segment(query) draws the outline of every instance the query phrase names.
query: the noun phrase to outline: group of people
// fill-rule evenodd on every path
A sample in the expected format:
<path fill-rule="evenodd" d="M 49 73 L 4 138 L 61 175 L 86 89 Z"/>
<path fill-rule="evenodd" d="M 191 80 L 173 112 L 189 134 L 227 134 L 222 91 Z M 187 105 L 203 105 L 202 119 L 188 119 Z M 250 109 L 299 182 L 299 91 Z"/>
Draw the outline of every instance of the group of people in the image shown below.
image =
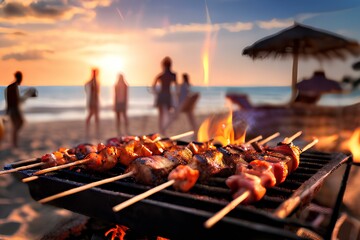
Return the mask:
<path fill-rule="evenodd" d="M 156 76 L 152 86 L 152 89 L 156 96 L 155 106 L 158 108 L 159 116 L 159 130 L 161 134 L 166 135 L 166 130 L 181 111 L 186 113 L 192 128 L 195 131 L 197 127 L 194 115 L 192 109 L 186 109 L 187 100 L 189 100 L 192 93 L 191 89 L 191 85 L 189 80 L 189 76 L 187 73 L 183 73 L 182 78 L 183 80 L 180 86 L 177 81 L 177 75 L 172 69 L 172 62 L 171 58 L 167 56 L 162 61 L 162 72 Z M 173 98 L 173 88 L 175 88 L 175 93 L 178 97 Z M 173 99 L 177 99 L 177 103 L 174 103 Z M 173 111 L 173 116 L 170 115 L 171 111 Z"/>
<path fill-rule="evenodd" d="M 166 130 L 181 111 L 186 112 L 192 128 L 195 130 L 197 129 L 195 118 L 192 111 L 184 111 L 184 106 L 191 92 L 189 77 L 187 73 L 183 73 L 183 82 L 178 85 L 176 73 L 171 69 L 172 65 L 172 61 L 170 57 L 165 57 L 162 61 L 162 71 L 156 76 L 152 86 L 153 93 L 155 94 L 155 105 L 158 109 L 159 117 L 159 132 L 164 135 L 166 134 Z M 119 74 L 118 79 L 114 87 L 114 108 L 116 119 L 115 124 L 118 135 L 129 134 L 129 123 L 127 114 L 128 104 L 128 85 L 123 74 Z M 87 104 L 88 114 L 86 120 L 86 133 L 90 134 L 90 123 L 92 118 L 94 118 L 96 135 L 99 136 L 99 112 L 100 108 L 99 103 L 99 92 L 98 69 L 94 68 L 92 71 L 91 79 L 85 84 L 85 89 L 87 96 Z M 172 88 L 174 87 L 177 94 L 177 108 L 175 105 Z M 122 120 L 124 123 L 124 132 L 121 131 Z"/>
<path fill-rule="evenodd" d="M 88 113 L 86 119 L 86 138 L 90 137 L 89 136 L 91 119 L 94 118 L 96 136 L 99 138 L 100 134 L 99 112 L 100 110 L 100 85 L 98 77 L 99 71 L 97 68 L 93 68 L 90 80 L 85 84 L 85 89 L 87 100 L 87 111 Z M 119 74 L 118 79 L 114 86 L 114 110 L 116 118 L 116 130 L 118 135 L 122 135 L 121 126 L 121 120 L 123 120 L 125 128 L 124 134 L 128 134 L 128 126 L 129 128 L 127 112 L 128 100 L 128 84 L 125 79 L 123 74 Z"/>
<path fill-rule="evenodd" d="M 155 96 L 155 107 L 157 107 L 159 116 L 159 132 L 165 136 L 166 130 L 181 112 L 185 112 L 194 131 L 198 128 L 192 110 L 187 107 L 188 105 L 193 106 L 194 101 L 196 101 L 197 95 L 193 98 L 188 98 L 192 93 L 188 74 L 184 73 L 182 76 L 183 81 L 180 85 L 177 81 L 177 74 L 171 69 L 172 65 L 172 61 L 170 57 L 165 57 L 161 63 L 163 70 L 156 76 L 152 85 L 152 89 Z M 24 117 L 21 108 L 21 103 L 29 97 L 37 96 L 34 91 L 30 91 L 22 96 L 20 95 L 19 88 L 22 82 L 23 77 L 22 72 L 16 71 L 14 75 L 15 79 L 14 82 L 7 86 L 5 91 L 6 107 L 6 112 L 12 125 L 12 143 L 13 147 L 18 147 L 18 135 L 24 123 Z M 87 110 L 87 114 L 85 122 L 86 138 L 88 139 L 91 132 L 91 121 L 94 120 L 96 137 L 100 138 L 100 95 L 99 68 L 92 68 L 90 80 L 85 83 L 85 87 Z M 115 113 L 115 124 L 118 136 L 129 134 L 129 122 L 127 112 L 128 108 L 129 88 L 128 84 L 121 72 L 114 86 L 114 102 L 113 109 Z M 2 134 L 5 129 L 0 129 Z M 124 131 L 122 131 L 122 125 L 124 125 Z"/>

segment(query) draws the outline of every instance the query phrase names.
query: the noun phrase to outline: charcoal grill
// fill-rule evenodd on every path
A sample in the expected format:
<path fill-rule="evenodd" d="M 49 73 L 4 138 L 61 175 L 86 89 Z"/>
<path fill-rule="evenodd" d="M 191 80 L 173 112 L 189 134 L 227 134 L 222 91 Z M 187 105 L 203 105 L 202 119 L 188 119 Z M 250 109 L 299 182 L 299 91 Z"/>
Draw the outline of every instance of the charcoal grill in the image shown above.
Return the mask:
<path fill-rule="evenodd" d="M 249 239 L 306 239 L 296 234 L 297 229 L 303 228 L 311 230 L 320 236 L 329 236 L 329 229 L 314 229 L 311 224 L 292 217 L 298 211 L 311 202 L 314 195 L 320 188 L 325 178 L 343 164 L 350 162 L 351 157 L 343 153 L 328 153 L 309 150 L 301 154 L 299 167 L 281 184 L 268 190 L 262 200 L 251 205 L 239 205 L 210 229 L 206 229 L 203 225 L 205 221 L 228 204 L 232 200 L 230 192 L 225 183 L 225 178 L 211 178 L 207 184 L 198 184 L 188 193 L 177 192 L 170 187 L 155 194 L 118 212 L 113 212 L 112 207 L 151 188 L 137 183 L 131 178 L 109 183 L 49 202 L 48 204 L 91 217 L 126 226 L 133 230 L 148 236 L 162 236 L 173 240 L 180 239 L 222 239 L 229 234 L 234 239 L 241 239 L 246 234 Z M 123 173 L 124 169 L 119 166 L 106 173 L 89 173 L 85 171 L 63 170 L 40 176 L 39 179 L 28 183 L 30 193 L 35 201 L 69 189 Z M 19 171 L 15 173 L 18 178 L 30 177 L 37 169 Z M 5 165 L 5 169 L 11 169 L 20 165 Z M 348 180 L 344 177 L 343 182 Z"/>

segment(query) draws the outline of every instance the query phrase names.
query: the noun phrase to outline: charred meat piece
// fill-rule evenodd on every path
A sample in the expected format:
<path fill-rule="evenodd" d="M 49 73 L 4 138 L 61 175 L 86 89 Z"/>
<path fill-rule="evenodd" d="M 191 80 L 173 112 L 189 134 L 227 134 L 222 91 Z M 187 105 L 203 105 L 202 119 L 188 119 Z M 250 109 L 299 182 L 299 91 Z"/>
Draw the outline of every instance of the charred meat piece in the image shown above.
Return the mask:
<path fill-rule="evenodd" d="M 171 171 L 168 177 L 168 180 L 175 180 L 175 182 L 173 185 L 174 189 L 178 191 L 186 192 L 188 191 L 194 186 L 198 179 L 200 174 L 198 170 L 190 168 L 188 165 L 180 165 L 175 168 L 175 169 Z"/>
<path fill-rule="evenodd" d="M 214 176 L 229 176 L 233 171 L 226 163 L 224 159 L 224 155 L 220 151 L 213 149 L 211 149 L 202 154 L 198 154 L 193 156 L 188 166 L 199 171 L 200 173 L 200 180 L 203 181 L 208 179 L 209 177 Z"/>
<path fill-rule="evenodd" d="M 85 168 L 94 171 L 102 172 L 113 168 L 118 162 L 119 153 L 116 147 L 112 146 L 110 146 L 103 149 L 98 153 L 91 153 L 86 157 L 92 160 L 85 164 Z"/>
<path fill-rule="evenodd" d="M 98 152 L 97 146 L 87 143 L 83 144 L 79 144 L 79 145 L 75 147 L 75 154 L 78 160 L 83 159 L 90 153 L 94 153 Z"/>
<path fill-rule="evenodd" d="M 137 158 L 131 162 L 125 172 L 132 172 L 133 176 L 136 180 L 136 182 L 148 185 L 157 185 L 163 183 L 166 179 L 170 171 L 176 166 L 174 162 L 163 156 L 157 155 L 146 157 L 141 157 Z"/>
<path fill-rule="evenodd" d="M 266 188 L 261 184 L 261 179 L 257 176 L 251 174 L 243 173 L 238 173 L 240 174 L 230 176 L 226 181 L 226 185 L 230 188 L 232 195 L 234 199 L 238 197 L 244 193 L 244 192 L 248 191 L 249 193 L 248 197 L 243 201 L 242 200 L 242 204 L 250 204 L 256 201 L 258 201 L 264 196 L 266 192 Z"/>
<path fill-rule="evenodd" d="M 183 165 L 188 164 L 191 160 L 193 156 L 193 154 L 189 148 L 185 146 L 177 145 L 172 145 L 168 150 L 164 151 L 163 156 L 167 158 L 171 161 L 173 161 L 175 165 Z"/>
<path fill-rule="evenodd" d="M 133 172 L 133 176 L 137 182 L 142 183 L 148 185 L 157 185 L 165 182 L 169 174 L 173 169 L 179 165 L 183 164 L 187 164 L 192 158 L 192 153 L 187 147 L 181 146 L 174 146 L 169 150 L 165 151 L 163 156 L 159 155 L 154 155 L 146 157 L 140 157 L 131 162 L 125 172 Z"/>
<path fill-rule="evenodd" d="M 277 153 L 278 157 L 281 153 L 282 154 L 286 157 L 291 159 L 292 160 L 287 160 L 288 168 L 289 172 L 292 172 L 296 170 L 299 165 L 300 161 L 300 156 L 301 152 L 300 148 L 296 146 L 292 143 L 288 144 L 280 143 L 276 146 L 268 149 L 268 152 L 273 152 Z M 272 153 L 268 153 L 272 156 L 274 156 Z"/>
<path fill-rule="evenodd" d="M 245 173 L 257 176 L 261 179 L 261 184 L 266 188 L 272 187 L 276 185 L 276 180 L 271 163 L 261 160 L 252 160 L 247 166 L 243 165 L 239 165 L 236 174 Z"/>

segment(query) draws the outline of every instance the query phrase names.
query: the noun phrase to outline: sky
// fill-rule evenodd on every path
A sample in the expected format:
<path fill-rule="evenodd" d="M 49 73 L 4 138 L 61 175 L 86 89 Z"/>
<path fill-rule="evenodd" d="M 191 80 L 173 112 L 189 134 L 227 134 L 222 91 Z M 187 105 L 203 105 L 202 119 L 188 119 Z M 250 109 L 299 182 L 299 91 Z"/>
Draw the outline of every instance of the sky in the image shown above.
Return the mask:
<path fill-rule="evenodd" d="M 360 0 L 303 0 L 299 1 L 279 0 L 126 0 L 0 0 L 0 85 L 4 86 L 10 84 L 14 79 L 13 73 L 18 70 L 22 71 L 24 76 L 23 85 L 29 86 L 50 85 L 83 85 L 90 77 L 92 67 L 99 67 L 99 79 L 102 85 L 113 85 L 121 72 L 131 86 L 149 86 L 161 69 L 161 60 L 166 56 L 171 57 L 173 64 L 172 69 L 176 72 L 179 83 L 183 73 L 189 73 L 191 84 L 199 86 L 289 86 L 291 82 L 292 61 L 290 57 L 284 59 L 276 58 L 257 60 L 243 54 L 243 49 L 260 39 L 266 37 L 286 28 L 296 22 L 336 33 L 355 41 L 360 41 Z M 356 72 L 350 66 L 360 58 L 349 56 L 345 61 L 339 60 L 319 61 L 315 59 L 300 60 L 298 64 L 298 79 L 310 77 L 315 70 L 323 69 L 328 77 L 340 81 L 344 76 L 359 77 L 360 71 Z"/>

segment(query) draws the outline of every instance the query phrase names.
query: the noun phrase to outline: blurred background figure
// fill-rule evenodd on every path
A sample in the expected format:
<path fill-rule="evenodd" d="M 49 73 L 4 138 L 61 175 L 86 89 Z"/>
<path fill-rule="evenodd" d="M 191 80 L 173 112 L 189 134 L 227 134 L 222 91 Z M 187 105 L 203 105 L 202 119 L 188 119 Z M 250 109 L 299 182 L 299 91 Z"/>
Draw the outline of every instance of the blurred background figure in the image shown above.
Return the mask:
<path fill-rule="evenodd" d="M 119 74 L 119 78 L 114 87 L 114 109 L 116 117 L 116 128 L 118 136 L 122 136 L 121 127 L 121 118 L 123 119 L 125 128 L 125 135 L 129 135 L 128 128 L 128 118 L 127 114 L 128 96 L 128 84 L 124 78 L 124 74 Z"/>
<path fill-rule="evenodd" d="M 162 65 L 163 71 L 155 77 L 155 80 L 152 86 L 153 91 L 156 95 L 155 105 L 158 109 L 159 115 L 159 126 L 160 134 L 165 135 L 165 125 L 169 121 L 169 117 L 170 111 L 173 107 L 172 94 L 171 90 L 172 86 L 175 86 L 177 91 L 178 86 L 176 73 L 172 71 L 171 66 L 172 68 L 172 62 L 171 58 L 167 56 L 162 61 Z M 157 88 L 158 84 L 160 87 L 160 89 Z"/>
<path fill-rule="evenodd" d="M 179 103 L 180 111 L 184 112 L 187 116 L 192 128 L 195 132 L 196 134 L 197 129 L 197 125 L 194 114 L 194 109 L 199 97 L 200 96 L 198 92 L 193 92 L 191 88 L 191 84 L 189 79 L 189 75 L 185 72 L 183 75 L 183 81 L 180 88 Z"/>
<path fill-rule="evenodd" d="M 31 97 L 37 97 L 37 92 L 35 88 L 29 88 L 25 90 L 23 96 L 21 96 L 19 91 L 19 87 L 22 83 L 23 75 L 21 71 L 16 71 L 14 75 L 15 81 L 6 87 L 5 91 L 6 107 L 6 113 L 10 119 L 12 126 L 12 135 L 11 133 L 12 141 L 12 146 L 16 148 L 18 145 L 18 137 L 20 129 L 23 127 L 24 122 L 24 118 L 22 109 L 21 104 L 27 99 Z M 2 121 L 2 135 L 4 134 L 5 128 Z M 0 120 L 3 121 L 3 119 Z"/>
<path fill-rule="evenodd" d="M 99 71 L 96 67 L 91 70 L 91 78 L 85 85 L 85 90 L 87 101 L 87 108 L 88 114 L 86 120 L 86 138 L 88 138 L 90 134 L 90 127 L 91 119 L 94 118 L 95 124 L 95 129 L 96 137 L 99 138 L 100 136 L 99 115 L 100 101 L 99 97 L 100 91 L 100 84 L 98 79 L 98 75 Z"/>
<path fill-rule="evenodd" d="M 337 81 L 332 79 L 327 78 L 323 70 L 316 70 L 310 78 L 303 80 L 297 83 L 296 88 L 297 86 L 297 96 L 295 99 L 295 103 L 316 104 L 324 94 L 333 93 L 341 94 L 343 91 L 341 84 Z"/>
<path fill-rule="evenodd" d="M 180 113 L 184 113 L 188 116 L 187 117 L 192 129 L 195 133 L 196 136 L 197 132 L 197 126 L 194 114 L 194 109 L 200 95 L 198 92 L 194 92 L 192 91 L 188 73 L 183 73 L 182 78 L 182 82 L 180 85 L 178 99 L 178 103 L 175 111 L 171 118 L 167 123 L 164 128 L 167 129 L 176 119 Z"/>

